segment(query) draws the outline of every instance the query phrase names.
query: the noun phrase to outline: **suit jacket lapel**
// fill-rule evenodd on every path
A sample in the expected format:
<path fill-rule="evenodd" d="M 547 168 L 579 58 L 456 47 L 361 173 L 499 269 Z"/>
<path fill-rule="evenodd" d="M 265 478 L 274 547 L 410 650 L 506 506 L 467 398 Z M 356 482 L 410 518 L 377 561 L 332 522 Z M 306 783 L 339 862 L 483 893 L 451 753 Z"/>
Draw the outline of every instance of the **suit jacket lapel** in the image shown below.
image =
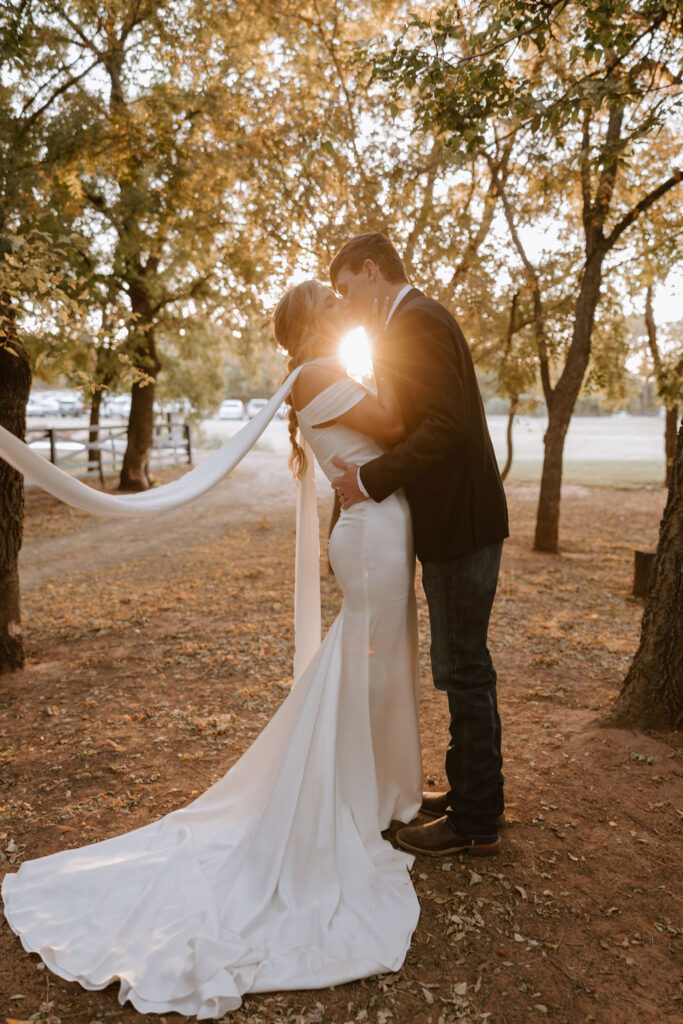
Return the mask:
<path fill-rule="evenodd" d="M 410 367 L 412 354 L 411 350 L 410 339 L 402 336 L 401 327 L 401 313 L 417 298 L 421 298 L 422 294 L 418 289 L 412 288 L 401 300 L 394 312 L 387 326 L 382 338 L 382 354 L 379 360 L 384 370 L 393 381 L 399 393 L 399 400 L 402 406 L 409 404 L 409 397 L 411 372 Z"/>
<path fill-rule="evenodd" d="M 385 331 L 389 332 L 394 324 L 395 320 L 399 316 L 401 312 L 412 299 L 422 296 L 422 294 L 417 288 L 411 288 L 411 290 L 405 294 L 394 311 L 394 312 Z"/>

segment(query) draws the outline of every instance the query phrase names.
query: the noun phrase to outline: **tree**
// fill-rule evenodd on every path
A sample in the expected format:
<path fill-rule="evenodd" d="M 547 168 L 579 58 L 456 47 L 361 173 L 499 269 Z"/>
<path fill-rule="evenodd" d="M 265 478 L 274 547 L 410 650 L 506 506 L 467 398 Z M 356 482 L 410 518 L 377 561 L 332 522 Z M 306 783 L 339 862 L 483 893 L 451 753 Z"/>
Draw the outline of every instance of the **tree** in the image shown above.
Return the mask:
<path fill-rule="evenodd" d="M 121 369 L 139 393 L 155 364 L 155 330 L 171 338 L 174 320 L 191 321 L 208 280 L 220 279 L 219 302 L 227 304 L 247 274 L 255 288 L 259 276 L 242 252 L 239 229 L 231 230 L 235 217 L 224 205 L 226 187 L 239 183 L 239 150 L 227 153 L 219 128 L 228 129 L 244 112 L 229 76 L 249 67 L 242 24 L 259 36 L 252 23 L 237 19 L 230 35 L 232 6 L 138 3 L 97 5 L 29 0 L 3 11 L 0 36 L 3 71 L 0 93 L 0 423 L 23 437 L 25 407 L 31 383 L 25 339 L 38 367 L 70 373 L 74 379 L 95 389 L 91 423 L 97 423 L 98 387 L 121 383 Z M 17 567 L 23 520 L 23 489 L 19 476 L 3 463 L 0 475 L 0 572 L 4 598 L 0 602 L 0 673 L 22 662 Z M 139 413 L 133 433 L 142 469 L 151 402 L 149 390 L 136 404 Z M 126 88 L 140 89 L 130 110 L 121 108 Z M 226 332 L 214 322 L 203 338 L 221 341 Z M 231 44 L 221 47 L 207 26 L 226 31 Z M 134 74 L 124 60 L 143 54 Z M 183 35 L 189 25 L 193 46 L 183 46 Z M 102 90 L 104 71 L 111 88 Z M 209 124 L 207 111 L 218 119 Z"/>
<path fill-rule="evenodd" d="M 22 538 L 24 508 L 22 475 L 0 459 L 0 519 L 3 527 L 0 533 L 0 672 L 22 667 L 24 660 L 24 650 L 21 626 L 19 595 L 18 559 Z M 29 360 L 13 331 L 11 321 L 6 312 L 0 342 L 0 379 L 4 383 L 0 390 L 0 424 L 22 439 L 25 431 L 25 409 L 31 385 L 31 374 Z"/>
<path fill-rule="evenodd" d="M 286 281 L 294 268 L 325 279 L 330 257 L 353 232 L 382 229 L 394 239 L 403 256 L 411 279 L 453 306 L 473 342 L 475 358 L 494 329 L 491 319 L 497 308 L 492 258 L 486 267 L 483 259 L 498 198 L 487 156 L 444 147 L 430 130 L 422 128 L 404 97 L 388 95 L 383 83 L 375 79 L 373 42 L 403 19 L 406 7 L 398 0 L 374 3 L 372 11 L 353 0 L 319 0 L 306 6 L 293 1 L 269 5 L 269 27 L 277 41 L 277 107 L 272 107 L 272 91 L 263 79 L 254 102 L 258 117 L 271 125 L 259 157 L 255 158 L 248 177 L 255 182 L 262 227 L 275 251 L 279 280 Z M 493 157 L 499 178 L 505 179 L 506 145 Z"/>
<path fill-rule="evenodd" d="M 518 184 L 509 205 L 546 230 L 557 216 L 568 222 L 574 237 L 558 239 L 580 254 L 571 283 L 573 310 L 565 341 L 552 366 L 539 330 L 538 357 L 549 416 L 534 545 L 538 550 L 554 552 L 558 550 L 563 448 L 568 426 L 589 365 L 593 332 L 605 271 L 614 252 L 627 241 L 629 229 L 683 180 L 683 170 L 668 158 L 659 162 L 653 136 L 666 134 L 666 125 L 676 114 L 683 96 L 677 60 L 683 15 L 680 5 L 652 2 L 637 10 L 622 0 L 561 0 L 540 6 L 509 0 L 484 19 L 481 4 L 445 4 L 427 23 L 415 16 L 406 33 L 380 65 L 380 74 L 399 90 L 413 89 L 418 115 L 448 146 L 493 151 L 513 135 L 516 151 L 509 159 L 508 172 Z M 528 260 L 527 276 L 533 285 L 533 268 Z M 558 195 L 557 182 L 564 183 L 564 196 Z"/>
<path fill-rule="evenodd" d="M 683 423 L 679 430 L 667 502 L 660 528 L 659 542 L 643 616 L 640 644 L 624 682 L 620 695 L 608 719 L 608 724 L 626 727 L 662 729 L 680 729 L 683 725 Z"/>
<path fill-rule="evenodd" d="M 316 3 L 304 10 L 296 3 L 254 5 L 242 0 L 195 3 L 106 2 L 27 0 L 3 13 L 1 44 L 5 76 L 0 83 L 0 162 L 2 269 L 3 322 L 16 345 L 25 340 L 38 373 L 60 372 L 94 390 L 91 424 L 95 432 L 101 387 L 119 387 L 122 367 L 133 386 L 130 438 L 123 483 L 144 488 L 156 367 L 168 353 L 167 395 L 179 393 L 181 375 L 199 390 L 201 370 L 216 371 L 224 356 L 255 324 L 264 336 L 265 310 L 298 266 L 323 267 L 333 224 L 339 234 L 346 209 L 356 221 L 370 192 L 381 206 L 381 175 L 365 187 L 362 163 L 354 149 L 356 130 L 344 64 L 349 51 L 347 31 L 359 35 L 362 12 L 342 2 Z M 8 477 L 0 503 L 7 536 L 21 520 L 20 493 Z M 7 374 L 2 377 L 3 409 L 25 404 L 26 389 Z M 36 238 L 42 239 L 44 262 L 35 258 Z M 218 373 L 212 371 L 209 391 L 218 392 Z"/>
<path fill-rule="evenodd" d="M 506 462 L 501 470 L 501 479 L 505 481 L 511 469 L 513 460 L 513 429 L 516 416 L 526 408 L 534 408 L 536 402 L 523 394 L 533 387 L 536 376 L 533 345 L 533 341 L 529 336 L 528 325 L 536 319 L 533 312 L 525 318 L 523 310 L 520 306 L 520 290 L 516 289 L 510 299 L 504 345 L 500 346 L 497 338 L 494 350 L 489 356 L 489 360 L 495 367 L 500 394 L 509 401 L 506 436 L 507 452 Z"/>
<path fill-rule="evenodd" d="M 254 18 L 246 19 L 240 0 L 227 4 L 108 2 L 94 19 L 91 5 L 86 1 L 54 6 L 40 27 L 44 35 L 90 70 L 66 94 L 59 113 L 62 130 L 51 151 L 69 185 L 73 204 L 72 229 L 79 234 L 80 252 L 115 299 L 127 307 L 121 330 L 126 338 L 120 346 L 139 376 L 133 385 L 126 451 L 121 476 L 121 487 L 138 490 L 149 486 L 148 462 L 152 446 L 155 384 L 161 365 L 160 336 L 164 328 L 177 349 L 185 326 L 213 305 L 231 299 L 230 281 L 241 278 L 241 223 L 230 208 L 241 183 L 241 149 L 248 148 L 245 130 L 245 91 L 239 84 L 260 41 Z M 53 190 L 51 201 L 60 210 L 63 197 Z M 207 340 L 221 338 L 216 331 L 203 334 Z"/>
<path fill-rule="evenodd" d="M 670 201 L 658 205 L 657 214 L 637 224 L 634 242 L 634 255 L 631 266 L 635 268 L 633 279 L 639 291 L 644 290 L 644 303 L 641 297 L 639 304 L 644 310 L 645 334 L 659 398 L 665 411 L 665 431 L 664 444 L 666 465 L 665 486 L 669 486 L 676 445 L 679 405 L 683 398 L 683 337 L 680 325 L 657 325 L 655 318 L 655 295 L 658 287 L 665 284 L 672 270 L 679 265 L 683 256 L 683 210 L 680 204 Z"/>
<path fill-rule="evenodd" d="M 56 91 L 48 89 L 33 112 L 29 113 L 20 105 L 13 79 L 25 65 L 35 58 L 41 72 L 50 79 L 60 59 L 35 47 L 22 30 L 21 17 L 30 17 L 31 5 L 27 3 L 19 10 L 5 12 L 0 28 L 0 55 L 4 70 L 0 83 L 0 424 L 23 440 L 25 429 L 25 409 L 31 386 L 31 369 L 28 355 L 20 339 L 17 322 L 21 298 L 30 292 L 39 295 L 51 292 L 63 305 L 65 315 L 78 315 L 78 307 L 61 287 L 60 258 L 50 240 L 40 229 L 44 225 L 41 204 L 37 196 L 52 170 L 46 163 L 33 160 L 32 154 L 43 142 L 41 116 L 56 99 Z M 22 541 L 24 506 L 23 478 L 4 461 L 0 461 L 0 673 L 23 666 L 24 650 L 21 628 L 18 557 Z"/>
<path fill-rule="evenodd" d="M 676 437 L 678 418 L 679 402 L 683 393 L 683 356 L 679 353 L 670 354 L 668 360 L 664 355 L 658 342 L 653 306 L 653 285 L 649 283 L 646 289 L 645 308 L 645 321 L 649 346 L 656 378 L 658 393 L 665 409 L 665 459 L 666 463 L 665 484 L 668 488 L 671 482 L 677 442 Z"/>

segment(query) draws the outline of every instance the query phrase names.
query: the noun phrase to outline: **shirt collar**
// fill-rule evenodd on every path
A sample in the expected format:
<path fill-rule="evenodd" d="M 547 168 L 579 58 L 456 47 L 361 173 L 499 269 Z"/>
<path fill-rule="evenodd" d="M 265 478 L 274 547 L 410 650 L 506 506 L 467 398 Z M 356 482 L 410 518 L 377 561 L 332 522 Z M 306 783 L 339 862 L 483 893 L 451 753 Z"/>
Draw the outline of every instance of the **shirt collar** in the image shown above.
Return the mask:
<path fill-rule="evenodd" d="M 396 296 L 387 317 L 385 328 L 387 327 L 395 311 L 402 300 L 413 287 L 407 282 L 402 288 Z"/>

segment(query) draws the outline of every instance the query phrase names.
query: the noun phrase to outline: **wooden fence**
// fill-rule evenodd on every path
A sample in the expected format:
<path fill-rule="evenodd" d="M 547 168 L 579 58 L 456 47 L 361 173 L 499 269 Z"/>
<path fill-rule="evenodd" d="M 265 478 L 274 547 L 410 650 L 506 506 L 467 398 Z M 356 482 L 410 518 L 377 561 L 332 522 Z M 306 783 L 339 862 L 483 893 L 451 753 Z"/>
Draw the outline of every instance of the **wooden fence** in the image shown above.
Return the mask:
<path fill-rule="evenodd" d="M 127 443 L 127 423 L 115 426 L 103 425 L 72 428 L 48 427 L 29 427 L 26 431 L 26 443 L 62 469 L 74 475 L 83 476 L 97 474 L 103 484 L 105 475 L 115 474 L 120 471 Z M 170 416 L 155 420 L 153 446 L 150 463 L 157 466 L 183 463 L 192 464 L 192 442 L 190 424 L 174 422 Z"/>

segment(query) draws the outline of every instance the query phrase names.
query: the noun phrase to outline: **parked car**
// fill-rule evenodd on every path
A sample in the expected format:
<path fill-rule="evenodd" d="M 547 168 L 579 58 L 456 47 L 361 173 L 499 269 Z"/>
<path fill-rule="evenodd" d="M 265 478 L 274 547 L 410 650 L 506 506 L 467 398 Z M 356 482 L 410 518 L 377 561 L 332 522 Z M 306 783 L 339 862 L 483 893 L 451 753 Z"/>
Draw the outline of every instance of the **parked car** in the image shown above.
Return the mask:
<path fill-rule="evenodd" d="M 102 417 L 127 419 L 130 415 L 131 399 L 131 395 L 107 395 L 102 401 L 100 412 Z"/>
<path fill-rule="evenodd" d="M 65 393 L 58 396 L 57 399 L 60 415 L 64 417 L 69 416 L 81 416 L 84 411 L 84 404 L 81 395 L 77 392 Z"/>
<path fill-rule="evenodd" d="M 26 416 L 55 416 L 60 414 L 60 407 L 58 402 L 54 397 L 47 395 L 41 395 L 39 392 L 30 394 L 26 408 Z"/>
<path fill-rule="evenodd" d="M 218 419 L 237 420 L 242 419 L 246 416 L 244 403 L 240 400 L 236 399 L 226 399 L 221 404 L 218 411 Z"/>
<path fill-rule="evenodd" d="M 188 417 L 192 414 L 193 408 L 188 398 L 181 398 L 169 399 L 158 402 L 154 401 L 154 410 L 155 414 L 164 415 L 170 415 L 176 419 L 184 419 Z"/>
<path fill-rule="evenodd" d="M 276 412 L 276 417 L 280 419 L 286 419 L 288 416 L 290 406 L 285 402 L 283 402 Z"/>
<path fill-rule="evenodd" d="M 250 419 L 256 416 L 267 403 L 269 399 L 263 398 L 254 398 L 249 400 L 246 407 L 246 414 Z"/>

